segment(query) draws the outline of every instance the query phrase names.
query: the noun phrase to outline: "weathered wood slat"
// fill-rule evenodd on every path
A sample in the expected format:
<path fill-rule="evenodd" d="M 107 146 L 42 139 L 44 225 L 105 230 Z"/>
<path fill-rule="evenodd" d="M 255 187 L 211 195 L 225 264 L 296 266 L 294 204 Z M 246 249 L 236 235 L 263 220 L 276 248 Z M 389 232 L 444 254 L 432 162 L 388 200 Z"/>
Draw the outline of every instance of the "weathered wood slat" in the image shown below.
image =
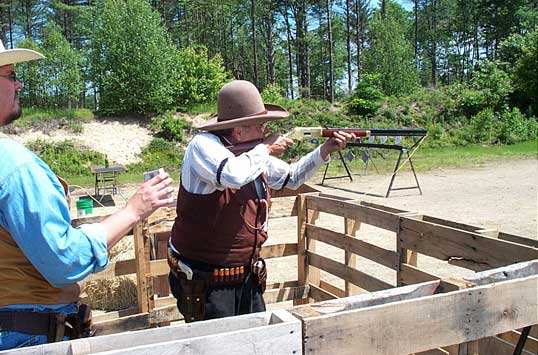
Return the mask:
<path fill-rule="evenodd" d="M 521 334 L 521 332 L 517 331 L 510 331 L 510 332 L 499 334 L 496 336 L 514 345 L 514 348 L 517 344 Z M 528 336 L 524 348 L 527 351 L 534 354 L 538 354 L 538 339 Z"/>
<path fill-rule="evenodd" d="M 538 259 L 536 260 L 528 261 L 489 270 L 476 273 L 477 274 L 461 277 L 465 280 L 473 283 L 477 285 L 482 285 L 494 282 L 508 281 L 513 279 L 526 277 L 534 275 L 538 275 Z"/>
<path fill-rule="evenodd" d="M 399 238 L 403 247 L 455 264 L 460 260 L 466 267 L 476 271 L 480 271 L 492 268 L 504 266 L 518 262 L 526 261 L 538 258 L 538 249 L 535 249 L 485 236 L 410 218 L 401 217 Z"/>
<path fill-rule="evenodd" d="M 339 298 L 346 297 L 345 292 L 345 291 L 341 289 L 330 283 L 323 280 L 320 280 L 320 288 L 334 295 L 335 295 Z M 366 292 L 367 291 L 363 291 L 362 293 Z"/>
<path fill-rule="evenodd" d="M 420 283 L 430 281 L 439 280 L 442 278 L 422 270 L 418 268 L 408 264 L 401 264 L 401 271 L 399 274 L 399 280 L 401 285 L 407 285 Z"/>
<path fill-rule="evenodd" d="M 317 302 L 330 300 L 332 299 L 336 299 L 339 297 L 321 288 L 316 286 L 310 285 L 309 296 Z"/>
<path fill-rule="evenodd" d="M 262 258 L 268 259 L 273 258 L 297 255 L 298 246 L 297 243 L 281 243 L 283 244 L 278 244 L 263 246 L 260 254 Z"/>
<path fill-rule="evenodd" d="M 298 299 L 307 299 L 310 291 L 310 286 L 299 286 L 297 287 L 289 287 L 277 289 L 266 290 L 263 296 L 266 304 L 271 304 L 275 303 L 280 302 L 290 301 Z"/>
<path fill-rule="evenodd" d="M 163 221 L 159 223 L 148 227 L 147 229 L 148 229 L 147 233 L 151 235 L 152 234 L 154 234 L 169 233 L 173 227 L 174 221 Z"/>
<path fill-rule="evenodd" d="M 538 323 L 538 308 L 537 295 L 538 276 L 492 284 L 469 289 L 388 304 L 381 307 L 373 307 L 302 319 L 305 336 L 305 354 L 325 354 L 338 349 L 340 354 L 409 354 L 451 344 L 468 342 L 532 324 Z M 406 336 L 401 336 L 404 328 Z"/>
<path fill-rule="evenodd" d="M 538 248 L 538 240 L 536 239 L 532 239 L 516 235 L 509 234 L 501 232 L 499 232 L 498 239 L 504 240 L 536 248 Z"/>
<path fill-rule="evenodd" d="M 380 280 L 361 271 L 353 269 L 343 264 L 333 260 L 309 251 L 307 253 L 308 260 L 310 265 L 325 271 L 331 274 L 346 280 L 363 289 L 370 291 L 376 291 L 394 287 L 394 286 L 384 281 Z"/>
<path fill-rule="evenodd" d="M 127 259 L 129 260 L 124 260 L 110 263 L 104 270 L 98 273 L 91 275 L 84 280 L 85 282 L 114 277 L 127 275 L 136 273 L 136 259 Z"/>
<path fill-rule="evenodd" d="M 442 349 L 433 349 L 427 351 L 415 353 L 414 355 L 449 355 L 451 354 L 447 351 Z"/>
<path fill-rule="evenodd" d="M 406 286 L 348 297 L 296 307 L 290 311 L 301 318 L 306 318 L 325 314 L 325 315 L 368 307 L 387 304 L 404 300 L 408 300 L 433 295 L 436 291 L 440 283 L 439 281 L 433 281 L 420 284 Z"/>
<path fill-rule="evenodd" d="M 310 224 L 306 224 L 306 232 L 308 237 L 328 244 L 361 256 L 390 268 L 394 270 L 398 269 L 399 256 L 396 252 L 382 248 L 372 244 L 353 238 L 350 236 Z"/>
<path fill-rule="evenodd" d="M 497 337 L 487 337 L 489 338 L 480 339 L 479 344 L 480 354 L 495 355 L 513 355 L 514 350 L 514 346 L 504 340 Z M 524 349 L 521 354 L 524 355 L 535 355 L 536 353 L 529 352 Z"/>
<path fill-rule="evenodd" d="M 392 213 L 361 205 L 357 203 L 337 200 L 333 199 L 314 196 L 307 196 L 307 200 L 308 208 L 344 217 L 391 231 L 398 232 L 399 226 L 399 217 Z"/>

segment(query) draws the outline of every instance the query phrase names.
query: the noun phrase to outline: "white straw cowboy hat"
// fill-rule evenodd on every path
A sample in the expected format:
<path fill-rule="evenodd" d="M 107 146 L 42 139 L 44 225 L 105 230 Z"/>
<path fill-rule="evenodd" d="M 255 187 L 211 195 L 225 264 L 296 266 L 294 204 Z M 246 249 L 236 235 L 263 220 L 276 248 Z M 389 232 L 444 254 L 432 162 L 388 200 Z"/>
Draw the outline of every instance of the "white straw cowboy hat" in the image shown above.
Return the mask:
<path fill-rule="evenodd" d="M 225 85 L 220 91 L 218 96 L 217 111 L 217 115 L 196 128 L 207 131 L 212 131 L 244 126 L 262 124 L 267 121 L 282 119 L 288 117 L 289 113 L 283 108 L 276 105 L 264 104 L 260 94 L 256 87 L 251 82 L 240 80 L 235 80 Z"/>
<path fill-rule="evenodd" d="M 6 65 L 35 60 L 44 58 L 44 56 L 38 52 L 32 50 L 19 48 L 17 49 L 12 49 L 6 50 L 1 40 L 0 42 L 0 66 L 4 66 Z"/>

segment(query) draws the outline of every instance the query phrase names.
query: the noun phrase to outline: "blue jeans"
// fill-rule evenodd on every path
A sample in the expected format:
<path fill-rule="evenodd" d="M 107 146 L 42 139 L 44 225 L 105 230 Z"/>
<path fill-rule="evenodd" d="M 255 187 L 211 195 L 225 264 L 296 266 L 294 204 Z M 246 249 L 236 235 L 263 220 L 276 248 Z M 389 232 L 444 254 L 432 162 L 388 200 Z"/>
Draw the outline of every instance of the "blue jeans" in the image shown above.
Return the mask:
<path fill-rule="evenodd" d="M 4 331 L 0 333 L 0 351 L 5 350 L 30 346 L 38 345 L 47 343 L 47 335 L 32 335 L 16 332 Z"/>
<path fill-rule="evenodd" d="M 5 350 L 43 344 L 47 344 L 47 335 L 34 335 L 10 331 L 0 331 L 0 351 Z M 33 311 L 43 313 L 47 313 L 51 312 L 64 314 L 75 313 L 77 308 L 76 304 L 68 304 L 55 309 L 50 309 L 45 306 L 38 306 L 32 309 L 13 307 L 2 307 L 1 310 L 12 309 L 10 310 Z M 64 336 L 64 340 L 68 340 L 68 338 Z"/>

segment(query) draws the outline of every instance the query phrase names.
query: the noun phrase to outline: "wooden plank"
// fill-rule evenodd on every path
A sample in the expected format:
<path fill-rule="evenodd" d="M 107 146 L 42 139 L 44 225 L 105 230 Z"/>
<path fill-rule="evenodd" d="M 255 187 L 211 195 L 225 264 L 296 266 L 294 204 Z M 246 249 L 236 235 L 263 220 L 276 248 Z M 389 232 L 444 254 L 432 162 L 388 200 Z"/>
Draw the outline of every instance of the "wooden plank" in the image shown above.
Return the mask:
<path fill-rule="evenodd" d="M 313 196 L 307 196 L 307 202 L 310 209 L 314 209 L 319 211 L 336 215 L 355 220 L 359 222 L 364 223 L 398 233 L 399 227 L 399 217 L 392 213 L 361 205 L 355 202 L 344 201 L 340 201 L 328 198 Z"/>
<path fill-rule="evenodd" d="M 438 349 L 434 349 L 422 352 L 415 353 L 414 355 L 447 355 L 451 354 L 447 351 L 439 348 Z"/>
<path fill-rule="evenodd" d="M 344 218 L 344 234 L 349 238 L 356 237 L 356 233 L 360 228 L 361 223 L 357 221 L 350 219 Z M 356 270 L 357 266 L 357 258 L 355 254 L 348 250 L 344 248 L 344 261 L 347 266 Z M 350 281 L 345 280 L 345 292 L 346 296 L 356 295 L 361 293 L 361 289 L 349 282 Z"/>
<path fill-rule="evenodd" d="M 297 253 L 298 281 L 298 286 L 307 286 L 307 278 L 308 262 L 306 258 L 306 231 L 307 216 L 306 195 L 299 195 L 296 200 L 297 212 L 297 227 L 298 249 Z M 298 300 L 294 300 L 294 305 L 307 303 L 309 301 L 307 299 L 306 302 L 302 299 Z"/>
<path fill-rule="evenodd" d="M 263 296 L 266 304 L 272 304 L 274 303 L 290 301 L 298 299 L 307 299 L 309 295 L 310 286 L 298 286 L 296 287 L 287 287 L 278 289 L 266 290 Z"/>
<path fill-rule="evenodd" d="M 317 286 L 310 285 L 309 296 L 315 300 L 316 302 L 325 301 L 338 298 L 339 297 L 325 290 L 320 287 L 315 287 Z"/>
<path fill-rule="evenodd" d="M 101 314 L 92 314 L 92 321 L 93 323 L 97 323 L 115 319 L 135 314 L 138 312 L 138 307 L 133 307 L 131 308 L 130 308 L 118 311 L 112 311 Z"/>
<path fill-rule="evenodd" d="M 356 254 L 395 270 L 398 270 L 398 254 L 394 252 L 357 239 L 351 238 L 350 236 L 310 224 L 306 224 L 306 230 L 308 237 Z"/>
<path fill-rule="evenodd" d="M 168 275 L 170 271 L 170 269 L 167 260 L 159 259 L 161 260 L 154 260 L 150 261 L 150 273 L 153 275 L 151 276 Z"/>
<path fill-rule="evenodd" d="M 401 271 L 398 276 L 399 278 L 399 285 L 407 285 L 420 283 L 430 281 L 439 280 L 442 278 L 437 276 L 430 273 L 424 271 L 414 266 L 407 264 L 401 264 Z"/>
<path fill-rule="evenodd" d="M 388 206 L 384 205 L 382 205 L 367 201 L 360 201 L 360 204 L 367 207 L 371 207 L 376 209 L 385 211 L 396 214 L 404 212 L 408 212 L 408 211 Z"/>
<path fill-rule="evenodd" d="M 273 354 L 277 348 L 284 353 L 297 354 L 301 352 L 301 322 L 285 311 L 278 310 L 270 312 L 263 312 L 241 316 L 191 323 L 159 328 L 148 329 L 105 336 L 94 337 L 48 344 L 20 349 L 14 349 L 6 352 L 13 355 L 41 355 L 50 354 L 58 355 L 99 353 L 100 354 L 210 354 Z"/>
<path fill-rule="evenodd" d="M 307 253 L 309 264 L 324 271 L 348 281 L 361 288 L 370 291 L 377 291 L 394 287 L 393 285 L 369 275 L 361 271 L 349 267 L 343 264 L 333 260 L 309 251 Z M 319 284 L 315 286 L 319 286 Z"/>
<path fill-rule="evenodd" d="M 538 323 L 538 276 L 531 277 L 482 286 L 453 292 L 386 304 L 382 306 L 364 308 L 307 318 L 303 318 L 303 329 L 305 336 L 305 354 L 325 354 L 338 349 L 339 354 L 408 354 L 458 343 L 468 342 L 532 324 Z M 402 336 L 402 329 L 405 329 L 405 336 Z"/>
<path fill-rule="evenodd" d="M 499 338 L 514 345 L 514 348 L 517 343 L 518 343 L 521 333 L 522 332 L 516 331 L 505 332 L 507 333 L 498 334 L 497 337 Z M 529 336 L 526 341 L 524 348 L 527 351 L 534 354 L 538 354 L 538 339 Z"/>
<path fill-rule="evenodd" d="M 462 277 L 465 280 L 477 285 L 483 285 L 495 282 L 507 281 L 513 279 L 526 277 L 534 275 L 538 275 L 538 260 L 533 260 L 531 261 L 523 262 L 507 266 L 479 272 L 475 274 Z"/>
<path fill-rule="evenodd" d="M 162 222 L 148 227 L 148 234 L 152 235 L 168 233 L 169 234 L 173 226 L 174 222 L 175 221 L 164 221 Z"/>
<path fill-rule="evenodd" d="M 137 297 L 140 314 L 149 312 L 152 307 L 152 301 L 150 297 L 152 293 L 151 287 L 152 279 L 151 279 L 149 251 L 149 238 L 144 235 L 145 220 L 134 226 L 134 236 L 135 252 L 136 264 L 137 286 Z"/>
<path fill-rule="evenodd" d="M 465 231 L 472 232 L 482 229 L 482 227 L 467 224 L 453 221 L 435 217 L 427 215 L 424 215 L 422 220 L 426 222 L 428 222 L 448 227 Z"/>
<path fill-rule="evenodd" d="M 260 254 L 262 258 L 266 259 L 289 256 L 297 255 L 298 247 L 298 243 L 282 243 L 278 244 L 263 246 Z"/>
<path fill-rule="evenodd" d="M 498 239 L 504 240 L 536 248 L 538 248 L 538 240 L 536 239 L 532 239 L 520 236 L 500 232 L 498 236 Z"/>
<path fill-rule="evenodd" d="M 480 354 L 491 355 L 513 355 L 514 349 L 515 347 L 511 344 L 502 339 L 495 337 L 490 337 L 479 340 L 480 346 Z M 524 355 L 534 355 L 537 353 L 528 352 L 530 351 L 523 350 L 521 354 Z"/>
<path fill-rule="evenodd" d="M 534 338 L 538 339 L 538 325 L 534 325 L 531 329 L 529 333 L 529 337 L 530 336 Z"/>
<path fill-rule="evenodd" d="M 433 281 L 420 284 L 394 288 L 386 290 L 369 293 L 348 297 L 296 307 L 291 310 L 291 313 L 303 319 L 320 315 L 326 315 L 339 313 L 345 311 L 353 310 L 387 304 L 404 300 L 409 300 L 432 295 L 435 293 L 440 283 L 439 281 Z"/>
<path fill-rule="evenodd" d="M 156 296 L 166 296 L 170 294 L 170 288 L 168 279 L 169 269 L 168 264 L 164 269 L 157 272 L 156 268 L 151 264 L 155 261 L 164 261 L 167 265 L 168 247 L 168 241 L 170 234 L 169 232 L 165 233 L 154 234 L 155 258 L 157 260 L 152 260 L 150 263 L 150 271 L 153 277 L 154 292 Z"/>
<path fill-rule="evenodd" d="M 517 244 L 488 237 L 473 233 L 405 217 L 401 217 L 399 237 L 402 247 L 414 250 L 424 254 L 478 271 L 489 269 L 538 258 L 538 250 Z"/>
<path fill-rule="evenodd" d="M 345 291 L 341 289 L 330 283 L 323 280 L 320 280 L 320 288 L 338 297 L 339 298 L 346 297 L 345 292 Z M 361 293 L 368 292 L 361 289 Z"/>
<path fill-rule="evenodd" d="M 90 275 L 84 280 L 85 282 L 92 281 L 114 277 L 127 275 L 136 273 L 136 259 L 130 259 L 126 260 L 123 260 L 115 262 L 111 262 L 104 270 L 98 273 Z"/>

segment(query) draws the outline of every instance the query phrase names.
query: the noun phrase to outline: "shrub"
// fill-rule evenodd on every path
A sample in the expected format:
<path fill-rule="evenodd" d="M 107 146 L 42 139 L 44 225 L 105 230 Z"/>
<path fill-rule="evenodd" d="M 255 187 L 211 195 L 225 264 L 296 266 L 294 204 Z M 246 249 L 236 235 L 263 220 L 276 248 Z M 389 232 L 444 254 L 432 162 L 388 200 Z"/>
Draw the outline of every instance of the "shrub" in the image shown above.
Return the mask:
<path fill-rule="evenodd" d="M 523 115 L 518 108 L 512 108 L 511 112 L 507 110 L 501 114 L 501 121 L 498 127 L 498 138 L 501 143 L 508 144 L 513 144 L 522 141 L 535 138 L 537 133 L 537 128 L 538 124 L 535 117 L 531 117 L 530 119 Z"/>
<path fill-rule="evenodd" d="M 380 85 L 380 74 L 364 74 L 361 79 L 347 104 L 347 110 L 351 115 L 370 116 L 374 114 L 380 106 L 384 97 Z"/>
<path fill-rule="evenodd" d="M 472 117 L 470 125 L 473 133 L 474 142 L 491 143 L 493 136 L 493 126 L 495 118 L 495 115 L 492 108 L 486 108 L 478 113 Z"/>
<path fill-rule="evenodd" d="M 277 84 L 271 84 L 273 85 L 269 85 L 262 91 L 261 95 L 265 103 L 269 103 L 276 104 L 280 105 L 284 98 L 282 94 L 283 91 L 281 87 Z"/>
<path fill-rule="evenodd" d="M 38 140 L 27 144 L 28 148 L 33 151 L 47 163 L 56 174 L 64 177 L 77 176 L 91 176 L 90 167 L 102 163 L 104 159 L 103 154 L 89 150 L 81 149 L 72 142 L 68 140 L 56 143 L 49 143 Z"/>
<path fill-rule="evenodd" d="M 142 162 L 129 165 L 129 170 L 133 172 L 142 172 L 159 168 L 163 168 L 169 172 L 179 171 L 183 157 L 183 152 L 175 143 L 161 138 L 154 138 L 148 146 L 144 148 L 141 154 L 142 158 Z"/>
<path fill-rule="evenodd" d="M 152 121 L 152 128 L 157 131 L 157 136 L 164 139 L 171 141 L 178 142 L 182 142 L 184 137 L 184 130 L 191 127 L 191 124 L 184 119 L 175 117 L 173 112 L 170 111 L 160 116 L 156 116 Z"/>

